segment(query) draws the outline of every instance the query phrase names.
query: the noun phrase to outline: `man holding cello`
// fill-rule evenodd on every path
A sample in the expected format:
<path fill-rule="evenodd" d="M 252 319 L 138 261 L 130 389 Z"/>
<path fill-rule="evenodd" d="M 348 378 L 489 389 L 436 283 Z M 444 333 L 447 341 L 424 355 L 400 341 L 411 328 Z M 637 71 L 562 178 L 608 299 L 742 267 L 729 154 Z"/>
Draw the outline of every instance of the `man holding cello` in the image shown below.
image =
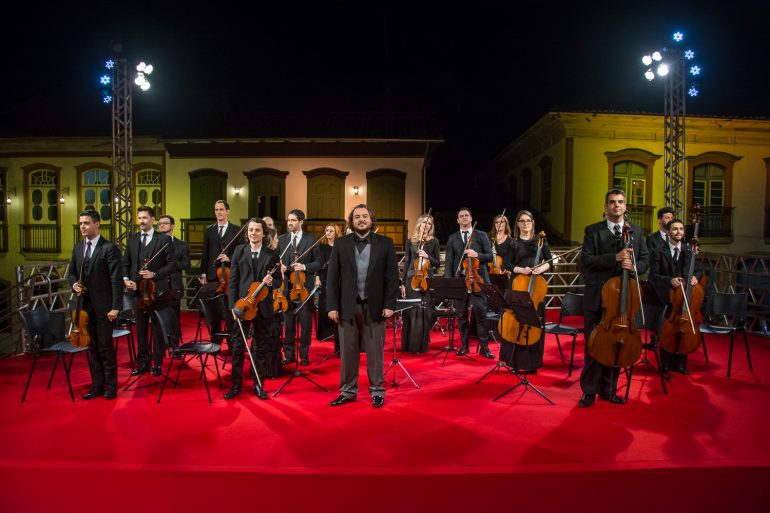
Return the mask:
<path fill-rule="evenodd" d="M 595 402 L 596 396 L 616 404 L 623 404 L 624 400 L 615 394 L 619 373 L 609 366 L 601 364 L 591 356 L 588 342 L 591 334 L 602 318 L 602 312 L 608 305 L 604 304 L 602 291 L 605 285 L 611 278 L 623 275 L 624 271 L 637 277 L 648 270 L 648 251 L 644 242 L 641 228 L 628 223 L 629 247 L 624 247 L 623 239 L 624 217 L 627 208 L 625 191 L 614 187 L 606 193 L 604 206 L 605 220 L 586 227 L 580 262 L 581 270 L 585 282 L 584 305 L 585 364 L 581 373 L 580 382 L 583 394 L 578 403 L 579 407 L 588 408 Z M 631 314 L 625 329 L 633 329 L 634 318 Z"/>

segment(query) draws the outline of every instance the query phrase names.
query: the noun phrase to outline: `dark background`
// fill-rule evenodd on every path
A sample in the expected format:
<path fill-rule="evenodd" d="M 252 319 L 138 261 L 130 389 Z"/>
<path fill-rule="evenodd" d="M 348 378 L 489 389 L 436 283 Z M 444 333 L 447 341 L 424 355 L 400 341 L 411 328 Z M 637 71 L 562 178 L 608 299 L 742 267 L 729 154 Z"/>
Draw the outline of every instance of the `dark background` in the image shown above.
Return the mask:
<path fill-rule="evenodd" d="M 485 204 L 485 191 L 471 191 L 474 174 L 531 124 L 551 109 L 663 113 L 663 85 L 644 80 L 641 54 L 669 44 L 673 31 L 683 30 L 704 71 L 699 98 L 687 101 L 687 114 L 732 117 L 770 117 L 767 21 L 770 15 L 766 2 L 649 2 L 630 6 L 620 2 L 545 2 L 471 3 L 456 9 L 445 3 L 393 3 L 379 2 L 295 4 L 254 3 L 249 7 L 227 2 L 201 4 L 185 3 L 104 5 L 90 2 L 78 7 L 37 4 L 17 7 L 17 15 L 6 14 L 0 33 L 4 68 L 0 88 L 0 135 L 110 134 L 110 106 L 102 104 L 97 80 L 114 40 L 123 42 L 128 58 L 145 58 L 156 67 L 150 94 L 134 95 L 135 134 L 161 134 L 171 124 L 193 113 L 288 115 L 332 112 L 433 113 L 445 143 L 437 152 L 428 173 L 428 204 L 435 209 L 453 210 L 462 203 L 495 210 L 502 206 Z"/>

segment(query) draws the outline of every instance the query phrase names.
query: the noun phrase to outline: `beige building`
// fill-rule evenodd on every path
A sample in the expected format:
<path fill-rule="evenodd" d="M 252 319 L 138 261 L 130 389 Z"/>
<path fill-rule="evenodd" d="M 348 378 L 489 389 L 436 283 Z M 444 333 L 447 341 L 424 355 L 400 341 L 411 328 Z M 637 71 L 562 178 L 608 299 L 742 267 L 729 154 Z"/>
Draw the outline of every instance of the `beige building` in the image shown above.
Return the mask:
<path fill-rule="evenodd" d="M 575 242 L 582 241 L 584 227 L 601 219 L 604 195 L 609 188 L 617 186 L 626 190 L 631 221 L 640 225 L 648 232 L 657 228 L 655 211 L 664 205 L 664 158 L 663 119 L 662 115 L 583 112 L 549 112 L 509 145 L 496 159 L 485 174 L 485 180 L 492 182 L 508 202 L 531 206 L 555 234 Z M 732 119 L 689 116 L 686 121 L 686 164 L 685 203 L 689 209 L 695 203 L 702 204 L 701 243 L 709 252 L 744 253 L 770 250 L 770 228 L 768 222 L 770 203 L 770 119 Z"/>

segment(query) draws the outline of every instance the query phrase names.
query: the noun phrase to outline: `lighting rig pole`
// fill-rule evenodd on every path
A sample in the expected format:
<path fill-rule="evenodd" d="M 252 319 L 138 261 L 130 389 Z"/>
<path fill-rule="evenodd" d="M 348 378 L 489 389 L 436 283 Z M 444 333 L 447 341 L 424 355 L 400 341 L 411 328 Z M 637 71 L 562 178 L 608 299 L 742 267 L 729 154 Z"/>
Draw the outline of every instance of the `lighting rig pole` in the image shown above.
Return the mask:
<path fill-rule="evenodd" d="M 111 95 L 104 93 L 103 102 L 112 104 L 112 196 L 114 200 L 113 223 L 113 240 L 124 252 L 128 238 L 133 230 L 133 213 L 132 202 L 133 198 L 132 175 L 133 168 L 132 89 L 129 79 L 127 59 L 121 55 L 123 48 L 121 43 L 114 42 L 112 46 L 114 58 L 107 61 L 105 65 L 107 69 L 112 71 L 112 78 L 104 74 L 100 80 L 103 86 L 112 83 Z M 147 76 L 153 72 L 153 66 L 142 62 L 136 67 L 137 71 L 133 81 L 143 92 L 151 88 Z"/>
<path fill-rule="evenodd" d="M 681 47 L 685 36 L 680 31 L 673 34 L 673 47 L 657 50 L 643 57 L 642 62 L 648 68 L 644 74 L 648 81 L 664 77 L 664 205 L 673 208 L 676 216 L 682 218 L 686 203 L 686 167 L 685 163 L 686 147 L 686 93 L 695 98 L 699 93 L 697 86 L 693 84 L 688 91 L 686 83 L 688 62 L 695 57 L 694 51 Z M 693 64 L 688 72 L 694 77 L 700 76 L 701 68 Z"/>

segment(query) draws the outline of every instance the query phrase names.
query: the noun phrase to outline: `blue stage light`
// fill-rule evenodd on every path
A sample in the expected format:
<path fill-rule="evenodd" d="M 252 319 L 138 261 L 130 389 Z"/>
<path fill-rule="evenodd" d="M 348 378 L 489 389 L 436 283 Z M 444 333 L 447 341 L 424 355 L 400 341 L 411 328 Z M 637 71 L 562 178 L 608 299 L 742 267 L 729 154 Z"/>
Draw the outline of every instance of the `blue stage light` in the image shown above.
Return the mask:
<path fill-rule="evenodd" d="M 103 103 L 107 104 L 112 102 L 112 97 L 109 95 L 104 95 L 103 98 Z"/>
<path fill-rule="evenodd" d="M 684 57 L 688 60 L 690 60 L 694 58 L 695 56 L 695 52 L 689 49 L 684 52 Z"/>
<path fill-rule="evenodd" d="M 107 75 L 102 75 L 100 78 L 100 82 L 102 85 L 106 85 L 110 84 L 111 80 L 111 77 Z"/>
<path fill-rule="evenodd" d="M 689 96 L 693 97 L 697 97 L 699 93 L 699 91 L 695 86 L 691 86 L 688 91 Z"/>
<path fill-rule="evenodd" d="M 678 31 L 673 34 L 673 40 L 676 42 L 680 42 L 684 39 L 684 35 L 682 32 Z"/>
<path fill-rule="evenodd" d="M 105 62 L 105 67 L 108 69 L 113 69 L 114 65 L 114 61 L 110 59 Z"/>
<path fill-rule="evenodd" d="M 701 69 L 699 66 L 695 65 L 690 68 L 690 74 L 694 76 L 696 76 L 700 75 Z"/>

